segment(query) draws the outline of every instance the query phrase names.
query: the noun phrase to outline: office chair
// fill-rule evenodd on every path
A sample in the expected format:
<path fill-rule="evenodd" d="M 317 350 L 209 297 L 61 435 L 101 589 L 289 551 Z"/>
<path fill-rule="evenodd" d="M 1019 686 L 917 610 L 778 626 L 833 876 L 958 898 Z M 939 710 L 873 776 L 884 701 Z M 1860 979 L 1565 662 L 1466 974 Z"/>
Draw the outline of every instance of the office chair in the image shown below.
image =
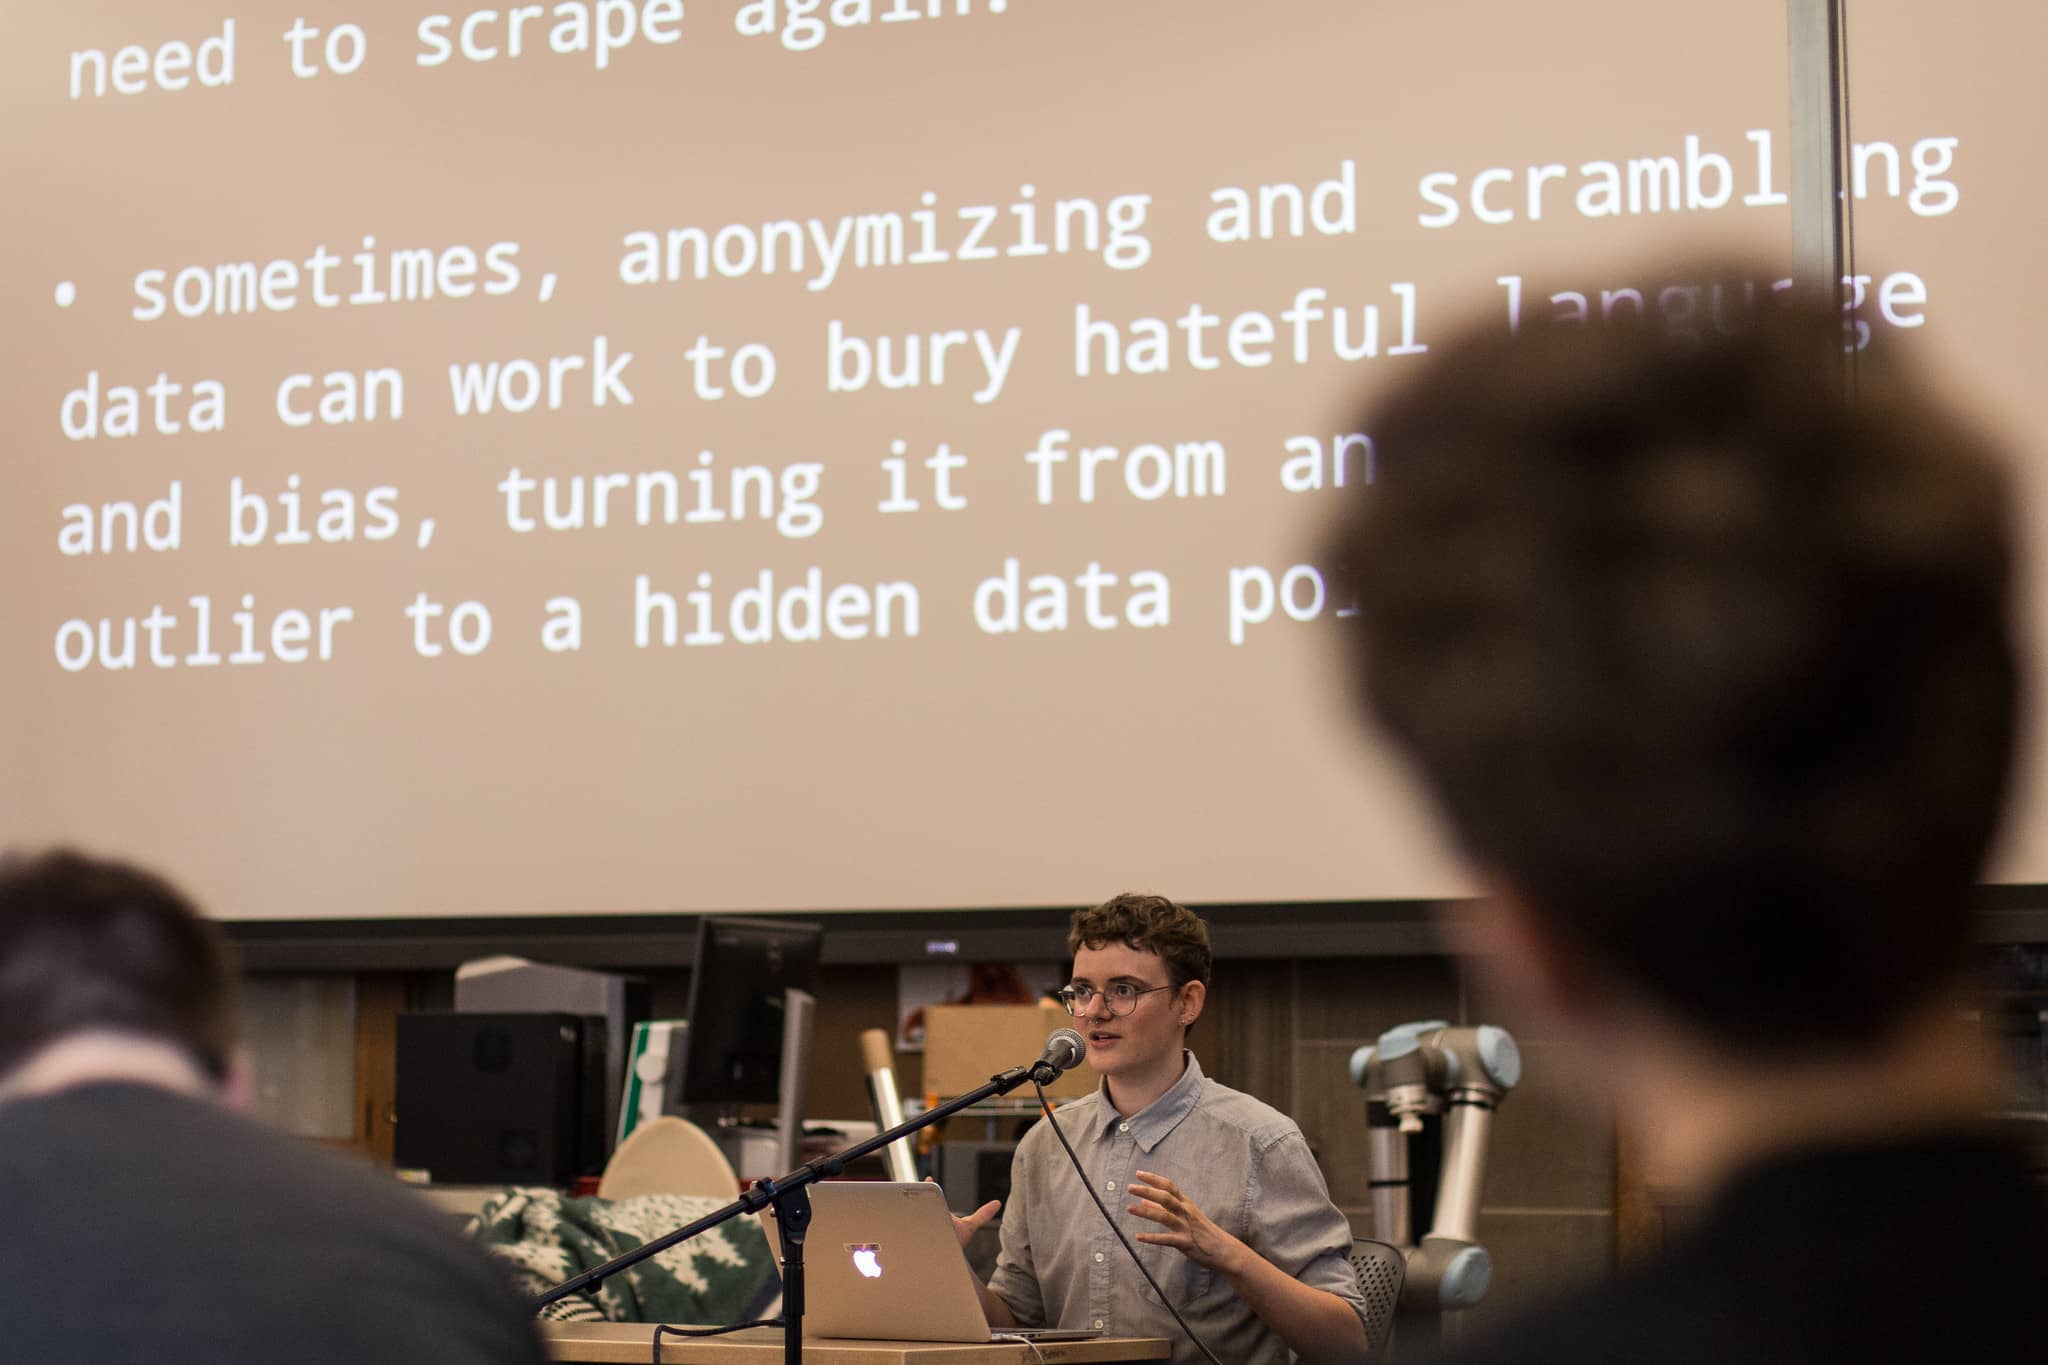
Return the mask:
<path fill-rule="evenodd" d="M 1406 1259 L 1400 1249 L 1388 1243 L 1368 1238 L 1353 1238 L 1351 1261 L 1366 1308 L 1366 1326 L 1370 1343 L 1370 1359 L 1375 1362 L 1387 1362 L 1396 1312 L 1406 1271 Z"/>

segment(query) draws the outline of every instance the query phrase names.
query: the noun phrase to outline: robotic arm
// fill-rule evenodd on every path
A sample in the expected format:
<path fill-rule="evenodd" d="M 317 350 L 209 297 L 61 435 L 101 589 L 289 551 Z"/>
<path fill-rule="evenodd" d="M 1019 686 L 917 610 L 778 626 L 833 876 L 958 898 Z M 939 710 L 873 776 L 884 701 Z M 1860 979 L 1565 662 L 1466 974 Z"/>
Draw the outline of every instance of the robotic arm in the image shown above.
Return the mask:
<path fill-rule="evenodd" d="M 1401 1306 L 1408 1313 L 1436 1313 L 1475 1306 L 1491 1284 L 1491 1260 L 1474 1236 L 1492 1123 L 1498 1104 L 1521 1077 L 1520 1056 L 1511 1034 L 1495 1026 L 1452 1027 L 1443 1020 L 1397 1025 L 1351 1056 L 1353 1082 L 1366 1090 L 1374 1229 L 1382 1239 L 1403 1249 L 1408 1261 Z M 1426 1223 L 1428 1229 L 1417 1241 L 1414 1229 Z M 1437 1176 L 1433 1193 L 1427 1186 L 1432 1172 Z"/>

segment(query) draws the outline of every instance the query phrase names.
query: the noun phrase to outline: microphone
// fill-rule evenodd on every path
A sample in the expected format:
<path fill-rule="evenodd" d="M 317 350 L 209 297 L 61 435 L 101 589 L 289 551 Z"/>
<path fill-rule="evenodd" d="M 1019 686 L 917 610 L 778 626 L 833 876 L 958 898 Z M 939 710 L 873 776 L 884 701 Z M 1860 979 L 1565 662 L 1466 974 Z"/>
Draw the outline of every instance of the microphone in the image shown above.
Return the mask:
<path fill-rule="evenodd" d="M 1039 1084 L 1050 1084 L 1060 1074 L 1078 1065 L 1085 1055 L 1085 1042 L 1077 1031 L 1068 1026 L 1054 1031 L 1048 1038 L 1041 1056 L 1031 1067 L 1031 1078 Z"/>

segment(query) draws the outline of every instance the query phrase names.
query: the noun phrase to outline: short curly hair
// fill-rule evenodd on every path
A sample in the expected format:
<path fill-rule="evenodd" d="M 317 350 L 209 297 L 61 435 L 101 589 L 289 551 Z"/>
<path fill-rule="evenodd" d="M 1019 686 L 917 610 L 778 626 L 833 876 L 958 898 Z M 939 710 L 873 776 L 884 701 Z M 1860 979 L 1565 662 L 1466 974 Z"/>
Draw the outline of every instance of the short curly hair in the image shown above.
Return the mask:
<path fill-rule="evenodd" d="M 1210 982 L 1213 960 L 1206 923 L 1188 908 L 1160 895 L 1125 892 L 1073 915 L 1067 940 L 1067 953 L 1119 943 L 1138 951 L 1153 952 L 1166 964 L 1172 985 L 1177 988 L 1191 981 Z"/>

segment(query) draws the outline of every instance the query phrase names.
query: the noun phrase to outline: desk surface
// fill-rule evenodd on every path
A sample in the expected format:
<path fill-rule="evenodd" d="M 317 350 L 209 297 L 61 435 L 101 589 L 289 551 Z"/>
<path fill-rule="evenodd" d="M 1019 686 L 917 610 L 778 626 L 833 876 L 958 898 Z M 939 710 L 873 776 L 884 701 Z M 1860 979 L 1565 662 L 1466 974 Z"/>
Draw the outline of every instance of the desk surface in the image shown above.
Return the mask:
<path fill-rule="evenodd" d="M 1036 1365 L 1040 1358 L 1048 1365 L 1076 1365 L 1166 1359 L 1169 1344 L 1161 1338 L 1103 1338 L 1037 1343 L 1037 1358 L 1030 1347 L 1016 1343 L 969 1344 L 863 1341 L 809 1338 L 803 1350 L 807 1365 Z M 543 1323 L 541 1328 L 553 1360 L 581 1365 L 643 1364 L 651 1359 L 652 1324 L 602 1323 Z M 714 1338 L 663 1337 L 661 1358 L 665 1365 L 776 1365 L 782 1358 L 782 1333 L 775 1328 L 758 1328 Z"/>

